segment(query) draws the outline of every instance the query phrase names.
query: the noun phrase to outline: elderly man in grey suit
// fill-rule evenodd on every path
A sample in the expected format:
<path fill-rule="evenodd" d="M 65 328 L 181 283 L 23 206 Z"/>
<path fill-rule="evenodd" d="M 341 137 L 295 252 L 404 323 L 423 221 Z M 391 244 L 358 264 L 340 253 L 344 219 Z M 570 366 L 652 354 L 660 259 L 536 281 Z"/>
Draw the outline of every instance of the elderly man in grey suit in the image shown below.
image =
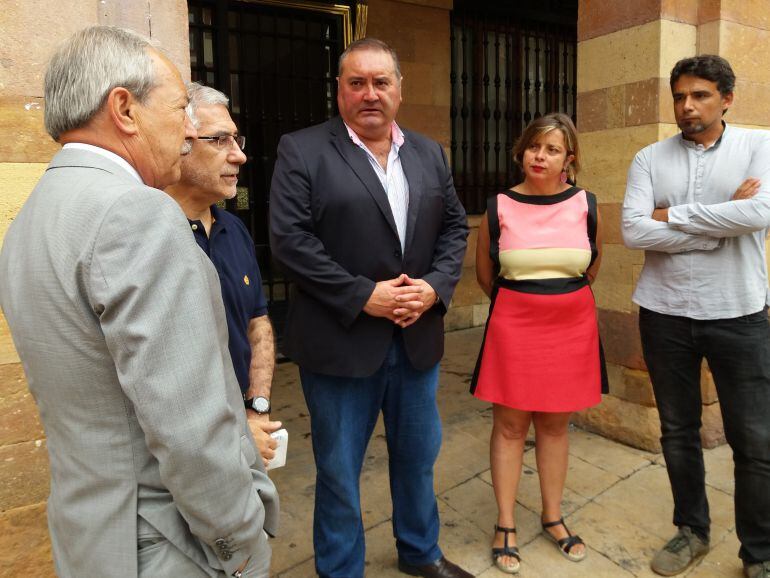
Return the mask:
<path fill-rule="evenodd" d="M 46 130 L 63 145 L 7 232 L 0 258 L 0 301 L 47 433 L 52 482 L 47 512 L 57 574 L 63 577 L 180 577 L 267 576 L 271 556 L 266 533 L 272 533 L 277 521 L 277 495 L 256 452 L 227 347 L 227 331 L 217 275 L 205 254 L 198 249 L 179 205 L 160 190 L 180 178 L 180 153 L 195 132 L 184 111 L 188 100 L 180 75 L 170 62 L 144 38 L 118 28 L 92 27 L 73 35 L 52 58 L 45 77 Z"/>

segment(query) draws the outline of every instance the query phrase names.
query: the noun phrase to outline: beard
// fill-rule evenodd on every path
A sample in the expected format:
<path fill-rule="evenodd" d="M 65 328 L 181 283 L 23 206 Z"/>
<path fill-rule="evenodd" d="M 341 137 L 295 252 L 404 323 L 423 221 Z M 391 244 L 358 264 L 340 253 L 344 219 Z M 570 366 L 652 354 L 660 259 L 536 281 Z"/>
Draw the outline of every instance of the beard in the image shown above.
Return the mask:
<path fill-rule="evenodd" d="M 192 149 L 193 143 L 192 139 L 185 139 L 185 140 L 180 150 L 180 155 L 184 156 L 189 154 L 190 153 Z"/>
<path fill-rule="evenodd" d="M 682 132 L 686 135 L 692 135 L 701 133 L 705 131 L 706 127 L 700 120 L 695 122 L 686 122 L 678 123 L 678 126 Z"/>

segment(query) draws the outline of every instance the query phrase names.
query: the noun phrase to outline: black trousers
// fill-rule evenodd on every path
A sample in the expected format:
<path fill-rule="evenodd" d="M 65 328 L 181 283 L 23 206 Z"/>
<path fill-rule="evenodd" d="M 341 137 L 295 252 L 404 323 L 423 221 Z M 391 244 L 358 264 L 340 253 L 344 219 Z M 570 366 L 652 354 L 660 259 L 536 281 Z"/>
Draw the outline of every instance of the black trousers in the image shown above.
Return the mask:
<path fill-rule="evenodd" d="M 674 497 L 674 525 L 689 526 L 700 535 L 708 538 L 710 522 L 705 486 L 705 472 L 700 438 L 701 412 L 700 369 L 703 357 L 707 360 L 715 381 L 727 441 L 733 450 L 735 469 L 735 510 L 737 535 L 741 543 L 739 555 L 746 562 L 753 563 L 770 560 L 770 327 L 766 310 L 737 318 L 704 321 L 662 314 L 640 308 L 639 321 L 644 357 L 649 371 L 660 416 L 662 433 L 661 442 Z"/>

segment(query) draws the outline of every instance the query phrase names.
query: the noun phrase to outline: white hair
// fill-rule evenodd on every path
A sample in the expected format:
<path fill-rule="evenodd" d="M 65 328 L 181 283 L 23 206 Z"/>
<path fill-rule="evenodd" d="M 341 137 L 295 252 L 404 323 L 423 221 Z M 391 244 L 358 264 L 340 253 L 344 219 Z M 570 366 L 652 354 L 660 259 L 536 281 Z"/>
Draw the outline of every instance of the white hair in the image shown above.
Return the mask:
<path fill-rule="evenodd" d="M 187 114 L 191 120 L 195 129 L 199 128 L 200 122 L 196 115 L 198 107 L 208 105 L 222 105 L 227 107 L 229 103 L 229 98 L 223 93 L 211 87 L 206 86 L 196 82 L 187 83 L 187 91 L 189 102 L 186 108 Z"/>
<path fill-rule="evenodd" d="M 58 140 L 62 133 L 84 126 L 95 116 L 102 107 L 108 94 L 116 87 L 122 87 L 128 90 L 140 103 L 144 103 L 156 83 L 155 69 L 148 48 L 157 50 L 152 41 L 130 30 L 108 26 L 92 26 L 79 31 L 67 40 L 52 57 L 45 74 L 44 85 L 45 109 L 44 116 L 45 128 L 54 140 Z"/>

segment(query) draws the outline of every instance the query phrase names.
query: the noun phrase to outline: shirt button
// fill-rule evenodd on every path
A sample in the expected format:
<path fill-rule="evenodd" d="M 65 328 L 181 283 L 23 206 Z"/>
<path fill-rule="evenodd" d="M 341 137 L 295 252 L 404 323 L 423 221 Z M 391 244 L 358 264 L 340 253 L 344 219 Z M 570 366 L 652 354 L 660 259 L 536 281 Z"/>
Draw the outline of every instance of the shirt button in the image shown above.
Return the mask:
<path fill-rule="evenodd" d="M 197 231 L 198 227 L 197 224 L 192 224 L 191 227 L 193 231 Z"/>

